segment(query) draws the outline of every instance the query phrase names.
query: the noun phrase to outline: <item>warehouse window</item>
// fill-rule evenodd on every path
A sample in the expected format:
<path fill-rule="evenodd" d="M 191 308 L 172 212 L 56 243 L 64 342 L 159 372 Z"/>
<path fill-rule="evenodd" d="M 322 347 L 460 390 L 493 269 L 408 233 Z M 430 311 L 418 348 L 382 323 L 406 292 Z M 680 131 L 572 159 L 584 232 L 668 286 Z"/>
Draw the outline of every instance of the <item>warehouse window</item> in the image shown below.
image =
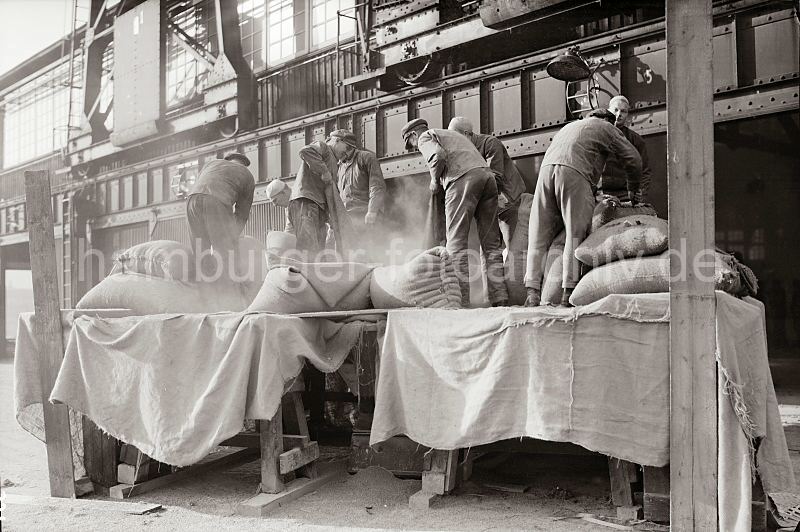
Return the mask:
<path fill-rule="evenodd" d="M 269 0 L 267 6 L 267 22 L 268 60 L 269 64 L 274 64 L 291 57 L 297 52 L 295 29 L 295 7 L 292 0 Z"/>
<path fill-rule="evenodd" d="M 78 68 L 74 73 L 71 85 L 69 77 L 69 61 L 63 61 L 7 94 L 1 103 L 4 114 L 3 127 L 3 167 L 8 168 L 55 151 L 64 146 L 67 140 L 68 116 L 70 109 L 70 98 L 72 98 L 73 125 L 81 109 L 81 73 Z"/>
<path fill-rule="evenodd" d="M 330 43 L 335 41 L 337 37 L 337 10 L 343 11 L 345 15 L 354 16 L 356 12 L 352 9 L 355 5 L 355 0 L 312 0 L 312 18 L 311 22 L 312 32 L 312 46 L 319 46 Z M 354 35 L 355 31 L 355 25 L 354 20 L 350 18 L 342 17 L 340 22 L 341 26 L 339 33 L 340 38 L 348 37 Z"/>
<path fill-rule="evenodd" d="M 266 43 L 267 30 L 266 25 L 266 5 L 265 0 L 239 0 L 238 7 L 243 56 L 249 64 L 252 71 L 256 72 L 262 70 L 266 65 L 266 54 L 267 50 Z"/>
<path fill-rule="evenodd" d="M 208 70 L 204 64 L 199 61 L 178 42 L 181 38 L 175 30 L 168 34 L 166 68 L 166 102 L 168 107 L 179 105 L 202 95 L 202 90 L 205 86 Z M 216 55 L 217 43 L 215 12 L 212 0 L 203 0 L 199 2 L 194 0 L 184 0 L 169 4 L 168 19 L 193 40 L 205 49 Z"/>

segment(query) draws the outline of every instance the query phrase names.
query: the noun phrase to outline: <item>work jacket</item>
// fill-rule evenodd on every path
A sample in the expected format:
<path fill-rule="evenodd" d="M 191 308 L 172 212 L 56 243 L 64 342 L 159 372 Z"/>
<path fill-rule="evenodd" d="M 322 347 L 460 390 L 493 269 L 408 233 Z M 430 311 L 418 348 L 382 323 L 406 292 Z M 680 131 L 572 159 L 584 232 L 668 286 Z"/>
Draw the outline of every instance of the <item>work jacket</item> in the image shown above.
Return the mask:
<path fill-rule="evenodd" d="M 433 182 L 446 187 L 449 183 L 455 181 L 474 168 L 487 168 L 488 164 L 470 140 L 460 133 L 444 129 L 430 129 L 420 134 L 417 147 L 425 159 Z"/>
<path fill-rule="evenodd" d="M 481 155 L 498 178 L 499 192 L 504 193 L 510 203 L 515 202 L 525 191 L 525 183 L 516 165 L 502 142 L 497 138 L 491 135 L 481 134 L 473 134 L 471 140 Z"/>
<path fill-rule="evenodd" d="M 645 141 L 641 136 L 626 126 L 619 128 L 625 137 L 637 150 L 642 160 L 642 167 L 640 179 L 640 194 L 644 202 L 648 191 L 651 178 L 651 174 Z M 617 158 L 616 154 L 613 153 L 609 155 L 602 173 L 601 188 L 605 190 L 621 190 L 626 188 L 626 173 L 624 168 Z"/>
<path fill-rule="evenodd" d="M 603 169 L 610 153 L 615 153 L 620 164 L 625 169 L 628 192 L 638 193 L 642 162 L 640 155 L 634 146 L 629 142 L 618 128 L 605 120 L 597 117 L 589 117 L 567 124 L 555 134 L 540 166 L 553 165 L 560 165 L 569 167 L 575 170 L 588 180 L 593 187 L 597 187 Z"/>
<path fill-rule="evenodd" d="M 378 214 L 383 212 L 385 203 L 386 186 L 380 165 L 375 154 L 367 150 L 355 149 L 349 158 L 340 162 L 338 166 L 338 186 L 341 198 L 348 213 L 374 213 Z"/>
<path fill-rule="evenodd" d="M 190 190 L 189 195 L 204 194 L 212 196 L 233 209 L 238 225 L 243 226 L 247 221 L 254 197 L 255 179 L 249 170 L 244 166 L 238 163 L 222 159 L 217 159 L 205 164 L 196 179 Z"/>
<path fill-rule="evenodd" d="M 338 163 L 332 151 L 327 144 L 321 141 L 316 141 L 300 149 L 299 154 L 303 162 L 294 181 L 290 201 L 300 198 L 306 198 L 313 201 L 326 210 L 327 206 L 325 192 L 325 185 L 321 177 L 326 169 L 334 177 L 337 173 L 337 167 Z"/>

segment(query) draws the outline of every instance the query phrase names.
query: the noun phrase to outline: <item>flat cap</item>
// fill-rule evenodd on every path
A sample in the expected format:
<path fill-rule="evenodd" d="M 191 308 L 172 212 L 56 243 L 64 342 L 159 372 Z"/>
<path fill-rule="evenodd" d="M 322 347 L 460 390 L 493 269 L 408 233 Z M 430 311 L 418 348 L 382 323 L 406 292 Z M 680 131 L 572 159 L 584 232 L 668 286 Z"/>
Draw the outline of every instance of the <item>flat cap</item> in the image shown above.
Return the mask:
<path fill-rule="evenodd" d="M 356 142 L 356 138 L 354 134 L 350 131 L 345 129 L 339 129 L 330 133 L 329 137 L 338 139 L 347 144 L 353 147 L 357 147 Z"/>
<path fill-rule="evenodd" d="M 224 159 L 230 161 L 236 162 L 241 164 L 245 166 L 245 167 L 249 167 L 251 163 L 248 157 L 242 154 L 237 152 L 233 152 L 225 156 Z"/>
<path fill-rule="evenodd" d="M 426 120 L 421 118 L 417 118 L 408 122 L 401 130 L 401 137 L 405 140 L 408 135 L 416 129 L 422 127 L 428 129 L 428 124 Z"/>
<path fill-rule="evenodd" d="M 274 202 L 275 198 L 285 191 L 289 190 L 289 186 L 284 182 L 279 179 L 274 179 L 267 185 L 266 190 L 267 201 L 270 203 Z"/>

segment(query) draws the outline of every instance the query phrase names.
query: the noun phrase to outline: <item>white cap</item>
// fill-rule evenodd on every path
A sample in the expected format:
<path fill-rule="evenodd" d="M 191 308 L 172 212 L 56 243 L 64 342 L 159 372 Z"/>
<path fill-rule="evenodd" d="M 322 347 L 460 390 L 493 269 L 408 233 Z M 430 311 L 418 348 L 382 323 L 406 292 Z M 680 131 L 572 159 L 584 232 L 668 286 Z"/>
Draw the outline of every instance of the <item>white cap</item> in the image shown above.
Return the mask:
<path fill-rule="evenodd" d="M 267 185 L 266 189 L 267 201 L 272 203 L 276 197 L 285 191 L 287 191 L 289 188 L 287 184 L 279 179 L 274 179 Z"/>

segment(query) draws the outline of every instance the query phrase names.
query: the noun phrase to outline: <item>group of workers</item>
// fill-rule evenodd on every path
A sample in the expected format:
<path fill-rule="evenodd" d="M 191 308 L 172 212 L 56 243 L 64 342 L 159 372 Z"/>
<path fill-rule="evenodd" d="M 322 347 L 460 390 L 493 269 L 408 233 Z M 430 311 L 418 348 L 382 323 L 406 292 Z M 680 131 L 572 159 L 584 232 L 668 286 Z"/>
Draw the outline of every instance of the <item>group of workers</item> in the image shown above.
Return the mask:
<path fill-rule="evenodd" d="M 573 250 L 588 235 L 598 190 L 636 204 L 645 200 L 651 176 L 643 139 L 627 126 L 629 102 L 623 95 L 610 100 L 608 109 L 595 109 L 582 119 L 567 124 L 555 134 L 542 160 L 530 213 L 527 262 L 524 282 L 527 290 L 526 306 L 539 306 L 546 257 L 553 240 L 563 228 L 567 235 L 563 256 L 562 304 L 566 305 L 581 273 Z M 407 150 L 419 150 L 430 172 L 430 192 L 444 203 L 446 246 L 454 262 L 464 306 L 470 305 L 468 239 L 472 220 L 476 222 L 487 282 L 489 302 L 494 306 L 508 306 L 502 251 L 509 245 L 516 229 L 521 198 L 526 183 L 503 143 L 492 135 L 476 133 L 470 120 L 455 116 L 446 129 L 431 128 L 423 118 L 411 120 L 400 131 Z M 331 227 L 335 239 L 342 239 L 345 225 L 361 247 L 387 246 L 378 240 L 386 203 L 386 185 L 376 154 L 358 146 L 354 133 L 341 129 L 331 132 L 325 141 L 317 141 L 302 148 L 299 153 L 303 163 L 291 187 L 281 180 L 274 180 L 265 188 L 268 201 L 287 210 L 287 231 L 295 234 L 298 249 L 312 253 L 325 249 Z M 206 165 L 191 189 L 186 211 L 193 239 L 202 249 L 233 250 L 247 219 L 253 198 L 254 182 L 246 156 L 236 153 Z"/>

